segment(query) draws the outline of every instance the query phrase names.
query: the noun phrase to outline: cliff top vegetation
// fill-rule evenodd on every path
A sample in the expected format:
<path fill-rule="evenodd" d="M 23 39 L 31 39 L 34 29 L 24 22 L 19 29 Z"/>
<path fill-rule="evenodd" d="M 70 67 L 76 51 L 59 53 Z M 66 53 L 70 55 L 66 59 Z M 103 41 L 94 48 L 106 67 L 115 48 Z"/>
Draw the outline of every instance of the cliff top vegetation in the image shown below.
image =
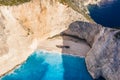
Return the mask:
<path fill-rule="evenodd" d="M 22 4 L 23 3 L 31 1 L 32 0 L 0 0 L 0 5 L 4 5 L 8 6 L 9 4 L 9 6 Z"/>

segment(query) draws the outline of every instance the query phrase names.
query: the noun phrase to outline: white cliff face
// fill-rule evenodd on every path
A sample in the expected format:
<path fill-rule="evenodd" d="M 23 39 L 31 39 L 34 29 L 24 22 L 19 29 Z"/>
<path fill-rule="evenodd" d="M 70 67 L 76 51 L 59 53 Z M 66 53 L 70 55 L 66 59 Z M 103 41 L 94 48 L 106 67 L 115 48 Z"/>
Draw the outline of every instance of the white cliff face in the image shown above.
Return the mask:
<path fill-rule="evenodd" d="M 120 59 L 119 61 L 120 53 L 120 30 L 107 28 L 103 28 L 103 27 L 97 24 L 91 23 L 83 16 L 83 13 L 81 14 L 75 11 L 66 5 L 64 5 L 60 3 L 55 0 L 33 0 L 33 1 L 16 6 L 0 6 L 0 76 L 1 76 L 8 72 L 15 67 L 25 61 L 30 54 L 37 49 L 39 49 L 51 51 L 59 51 L 59 52 L 72 54 L 84 57 L 86 57 L 86 63 L 88 70 L 94 78 L 97 78 L 101 76 L 108 80 L 119 80 L 120 78 L 119 73 L 120 75 Z M 87 0 L 85 1 L 89 1 L 89 2 L 85 4 L 85 5 L 96 2 L 95 0 Z M 74 8 L 78 8 L 80 6 L 76 5 L 78 6 Z M 82 10 L 76 9 L 80 12 Z"/>
<path fill-rule="evenodd" d="M 62 31 L 66 28 L 68 27 L 63 26 L 68 24 L 67 22 L 71 23 L 70 22 L 70 20 L 79 19 L 85 20 L 85 18 L 83 18 L 83 16 L 71 10 L 65 6 L 55 1 L 47 0 L 48 1 L 42 0 L 35 0 L 30 3 L 21 5 L 16 7 L 17 6 L 15 6 L 11 8 L 10 8 L 12 12 L 12 13 L 17 20 L 18 18 L 18 22 L 22 24 L 24 28 L 27 28 L 25 29 L 30 31 L 28 32 L 35 37 L 44 37 L 44 35 L 49 35 L 47 36 L 51 35 L 52 37 L 52 34 L 53 30 L 57 32 L 56 34 Z M 60 28 L 58 29 L 55 28 Z M 60 30 L 58 31 L 55 30 Z M 55 34 L 54 32 L 53 34 Z M 67 14 L 68 13 L 70 14 Z M 72 15 L 73 14 L 75 15 Z M 78 17 L 79 16 L 81 17 Z"/>
<path fill-rule="evenodd" d="M 77 20 L 88 21 L 82 15 L 76 12 L 69 7 L 66 6 L 61 4 L 60 3 L 53 0 L 33 0 L 33 1 L 16 6 L 0 6 L 0 75 L 2 75 L 7 72 L 13 68 L 15 68 L 16 65 L 20 64 L 27 59 L 27 58 L 31 53 L 37 49 L 43 49 L 51 51 L 58 51 L 62 52 L 62 48 L 57 48 L 56 46 L 59 42 L 59 45 L 64 45 L 62 36 L 61 38 L 49 39 L 47 39 L 51 37 L 59 34 L 64 31 L 68 28 L 70 23 Z M 81 55 L 85 55 L 90 48 L 86 43 L 81 43 L 77 43 L 68 38 L 66 38 L 66 45 L 72 46 L 73 45 L 70 50 L 64 49 L 65 52 L 75 52 L 75 54 L 82 53 L 84 53 Z M 81 49 L 80 51 L 77 47 L 76 49 L 74 45 L 79 46 L 82 44 L 83 45 L 80 47 Z M 82 50 L 82 49 L 82 47 L 86 49 L 87 50 Z M 78 52 L 76 52 L 74 51 L 78 50 Z M 46 42 L 46 46 L 45 44 Z"/>

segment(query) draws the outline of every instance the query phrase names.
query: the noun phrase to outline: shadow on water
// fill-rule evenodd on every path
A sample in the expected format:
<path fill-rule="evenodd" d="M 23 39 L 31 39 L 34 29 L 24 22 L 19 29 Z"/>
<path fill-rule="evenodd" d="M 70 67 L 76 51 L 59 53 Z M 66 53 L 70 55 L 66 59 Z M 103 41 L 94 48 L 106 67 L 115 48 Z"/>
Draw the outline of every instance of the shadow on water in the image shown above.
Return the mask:
<path fill-rule="evenodd" d="M 1 78 L 1 80 L 93 80 L 86 67 L 85 59 L 81 57 L 75 56 L 70 55 L 66 54 L 53 53 L 44 51 L 38 51 L 40 50 L 36 51 L 18 68 L 13 71 L 13 72 L 6 75 Z M 75 38 L 79 39 L 81 35 L 83 37 L 81 38 L 87 42 L 93 43 L 92 42 L 94 37 L 93 36 L 97 34 L 99 32 L 99 28 L 94 26 L 98 26 L 93 24 L 92 23 L 92 27 L 91 24 L 86 22 L 77 21 L 70 24 L 68 29 L 60 34 L 63 35 L 63 33 L 69 34 L 69 32 L 72 33 L 68 36 L 71 36 L 71 34 L 73 38 Z M 62 48 L 62 53 L 66 53 L 66 49 L 70 50 L 69 49 L 72 47 L 67 45 L 65 36 L 64 38 L 63 36 L 63 46 L 58 46 L 58 47 Z M 85 36 L 86 34 L 91 38 L 87 40 L 86 36 Z M 96 29 L 96 31 L 93 31 L 91 30 Z M 91 35 L 90 32 L 91 31 L 93 32 Z M 90 47 L 93 44 L 89 44 Z M 79 33 L 81 33 L 79 36 L 78 32 Z M 77 34 L 75 34 L 76 32 L 77 32 Z M 102 80 L 101 78 L 100 80 Z"/>
<path fill-rule="evenodd" d="M 67 56 L 63 55 L 62 57 L 64 70 L 64 80 L 92 80 L 92 79 L 88 72 L 86 67 L 85 60 L 84 58 L 75 57 L 71 59 L 70 57 L 72 56 Z"/>
<path fill-rule="evenodd" d="M 100 29 L 100 25 L 92 23 L 85 22 L 79 21 L 74 21 L 76 22 L 72 22 L 69 26 L 69 28 L 61 33 L 61 35 L 63 39 L 62 53 L 66 53 L 67 50 L 70 50 L 72 45 L 70 47 L 66 42 L 66 37 L 64 36 L 68 36 L 71 37 L 75 39 L 78 39 L 79 41 L 83 40 L 82 41 L 86 42 L 89 47 L 92 47 L 92 45 L 94 42 L 94 37 L 98 34 L 99 34 Z M 69 58 L 73 56 L 70 56 L 62 55 L 63 66 L 64 70 L 64 80 L 93 80 L 93 79 L 89 73 L 86 66 L 85 60 L 86 59 L 78 56 L 74 56 L 73 58 Z M 98 79 L 94 79 L 97 80 L 105 80 L 104 77 L 100 76 Z M 78 53 L 81 55 L 84 53 Z M 79 47 L 77 46 L 75 47 L 73 48 L 75 48 Z M 74 52 L 73 53 L 74 55 Z"/>
<path fill-rule="evenodd" d="M 64 80 L 93 80 L 91 76 L 88 72 L 86 66 L 85 59 L 83 57 L 73 56 L 75 57 L 70 56 L 62 55 L 63 66 L 64 70 L 64 76 L 63 74 Z M 67 44 L 66 37 L 67 36 L 68 36 L 83 42 L 83 41 L 87 43 L 86 39 L 84 38 L 86 37 L 80 38 L 80 33 L 79 35 L 80 31 L 82 35 L 82 32 L 86 34 L 89 34 L 89 31 L 88 32 L 84 31 L 89 27 L 85 27 L 85 26 L 89 26 L 90 24 L 86 22 L 78 21 L 74 21 L 76 22 L 72 22 L 69 26 L 69 28 L 61 33 L 61 35 L 63 39 L 63 45 L 61 46 L 62 50 L 62 53 L 66 53 L 68 49 L 69 50 L 70 50 L 72 45 Z M 79 47 L 77 46 L 75 47 L 73 48 L 75 48 Z M 91 30 L 90 27 L 88 30 Z M 88 44 L 89 47 L 91 44 Z M 80 53 L 81 55 L 84 53 Z M 80 26 L 81 24 L 81 28 Z M 77 44 L 77 41 L 76 42 Z M 73 53 L 74 55 L 74 52 Z"/>

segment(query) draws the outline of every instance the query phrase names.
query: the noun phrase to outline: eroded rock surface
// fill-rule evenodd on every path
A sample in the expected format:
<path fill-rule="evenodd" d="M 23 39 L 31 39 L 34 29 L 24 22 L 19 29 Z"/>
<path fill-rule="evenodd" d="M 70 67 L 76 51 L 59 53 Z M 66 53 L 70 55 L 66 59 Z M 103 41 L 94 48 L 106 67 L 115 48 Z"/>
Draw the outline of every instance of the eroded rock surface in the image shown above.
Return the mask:
<path fill-rule="evenodd" d="M 68 30 L 67 30 L 62 33 L 69 34 L 70 32 L 71 35 L 76 36 L 87 41 L 90 46 L 92 46 L 92 45 L 94 42 L 96 38 L 96 34 L 97 36 L 99 34 L 101 29 L 102 29 L 102 26 L 101 26 L 97 24 L 85 22 L 79 21 L 74 21 L 76 22 L 72 22 L 69 26 Z"/>
<path fill-rule="evenodd" d="M 120 78 L 120 74 L 119 76 L 120 72 L 120 30 L 116 30 L 107 28 L 103 28 L 101 31 L 99 36 L 94 43 L 91 49 L 88 53 L 87 58 L 86 56 L 86 61 L 88 69 L 94 78 L 99 78 L 101 76 L 105 78 L 107 80 L 119 80 Z"/>
<path fill-rule="evenodd" d="M 84 55 L 89 51 L 90 47 L 85 43 L 86 44 L 79 42 L 74 42 L 77 40 L 72 40 L 68 38 L 65 39 L 67 40 L 63 40 L 62 36 L 61 37 L 61 38 L 56 39 L 58 38 L 48 39 L 51 37 L 59 34 L 64 31 L 68 28 L 70 23 L 77 20 L 87 21 L 89 22 L 83 15 L 75 11 L 71 8 L 66 5 L 64 5 L 55 0 L 31 0 L 30 2 L 18 5 L 12 6 L 0 6 L 0 76 L 5 74 L 5 73 L 10 71 L 11 69 L 15 68 L 15 66 L 20 64 L 27 59 L 27 58 L 31 53 L 37 49 L 42 49 L 52 51 L 59 51 L 61 52 L 63 48 L 58 48 L 56 45 L 67 46 L 66 45 L 69 44 L 70 48 L 68 49 L 64 49 L 64 53 L 71 52 L 76 52 L 73 54 L 78 54 L 79 56 L 79 52 Z M 80 48 L 84 47 L 84 50 L 78 50 L 78 48 L 75 48 L 75 44 L 77 46 L 81 46 Z M 65 45 L 63 43 L 63 41 L 66 43 Z M 76 51 L 77 49 L 78 51 L 78 52 Z"/>
<path fill-rule="evenodd" d="M 71 23 L 68 29 L 68 30 L 65 31 L 61 34 L 69 34 L 73 36 L 78 37 L 78 38 L 86 40 L 87 42 L 91 47 L 91 48 L 87 54 L 86 57 L 86 62 L 89 73 L 90 72 L 94 79 L 98 80 L 98 78 L 109 80 L 119 80 L 120 78 L 119 73 L 120 75 L 120 30 L 102 27 L 102 26 L 92 23 L 83 22 L 79 21 L 74 21 L 76 22 Z"/>
<path fill-rule="evenodd" d="M 1 15 L 0 20 L 0 56 L 5 54 L 8 53 L 9 50 L 8 45 L 6 41 L 7 41 L 7 35 L 5 31 L 5 24 L 4 19 L 5 19 L 1 14 L 0 17 Z"/>

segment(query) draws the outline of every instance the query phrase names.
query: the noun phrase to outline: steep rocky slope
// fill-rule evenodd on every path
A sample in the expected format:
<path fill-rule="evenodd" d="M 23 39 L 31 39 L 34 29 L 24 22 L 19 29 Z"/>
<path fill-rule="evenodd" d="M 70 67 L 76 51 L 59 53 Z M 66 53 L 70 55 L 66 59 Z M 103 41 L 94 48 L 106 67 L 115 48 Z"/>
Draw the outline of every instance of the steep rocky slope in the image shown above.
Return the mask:
<path fill-rule="evenodd" d="M 0 49 L 0 75 L 1 75 L 7 72 L 13 68 L 17 65 L 22 63 L 22 62 L 26 60 L 26 59 L 31 53 L 37 49 L 42 49 L 52 51 L 59 51 L 61 52 L 63 48 L 58 47 L 63 45 L 63 39 L 61 35 L 60 38 L 56 38 L 55 37 L 56 41 L 51 37 L 58 35 L 62 32 L 66 30 L 69 26 L 70 23 L 77 20 L 88 21 L 84 16 L 75 11 L 69 7 L 60 3 L 55 0 L 34 0 L 23 4 L 11 6 L 0 6 Z M 77 43 L 75 42 L 77 39 L 71 41 L 71 38 L 67 37 L 69 38 L 66 37 L 66 43 L 72 46 L 74 46 L 69 49 L 65 49 L 65 53 L 72 52 L 70 53 L 75 52 L 75 54 L 78 54 L 80 52 L 85 55 L 90 48 L 89 47 L 85 42 L 83 43 L 79 42 Z M 80 50 L 77 52 L 78 49 L 74 48 L 76 46 L 74 45 L 80 46 L 84 48 L 87 50 Z"/>
<path fill-rule="evenodd" d="M 85 39 L 87 42 L 91 47 L 91 48 L 88 52 L 85 58 L 86 60 L 87 67 L 89 72 L 90 72 L 94 79 L 97 79 L 102 77 L 103 78 L 107 80 L 119 80 L 120 78 L 119 73 L 120 75 L 120 57 L 119 59 L 120 55 L 120 31 L 119 29 L 105 28 L 99 25 L 85 22 L 78 21 L 74 21 L 76 22 L 71 23 L 69 29 L 66 31 L 65 32 L 66 34 L 70 34 L 74 36 L 78 37 L 82 39 Z"/>
<path fill-rule="evenodd" d="M 119 80 L 120 78 L 119 73 L 120 75 L 120 30 L 116 30 L 107 28 L 103 28 L 100 32 L 100 35 L 99 33 L 98 37 L 93 44 L 92 48 L 90 50 L 87 55 L 86 60 L 88 69 L 94 78 L 104 77 L 107 80 Z"/>

